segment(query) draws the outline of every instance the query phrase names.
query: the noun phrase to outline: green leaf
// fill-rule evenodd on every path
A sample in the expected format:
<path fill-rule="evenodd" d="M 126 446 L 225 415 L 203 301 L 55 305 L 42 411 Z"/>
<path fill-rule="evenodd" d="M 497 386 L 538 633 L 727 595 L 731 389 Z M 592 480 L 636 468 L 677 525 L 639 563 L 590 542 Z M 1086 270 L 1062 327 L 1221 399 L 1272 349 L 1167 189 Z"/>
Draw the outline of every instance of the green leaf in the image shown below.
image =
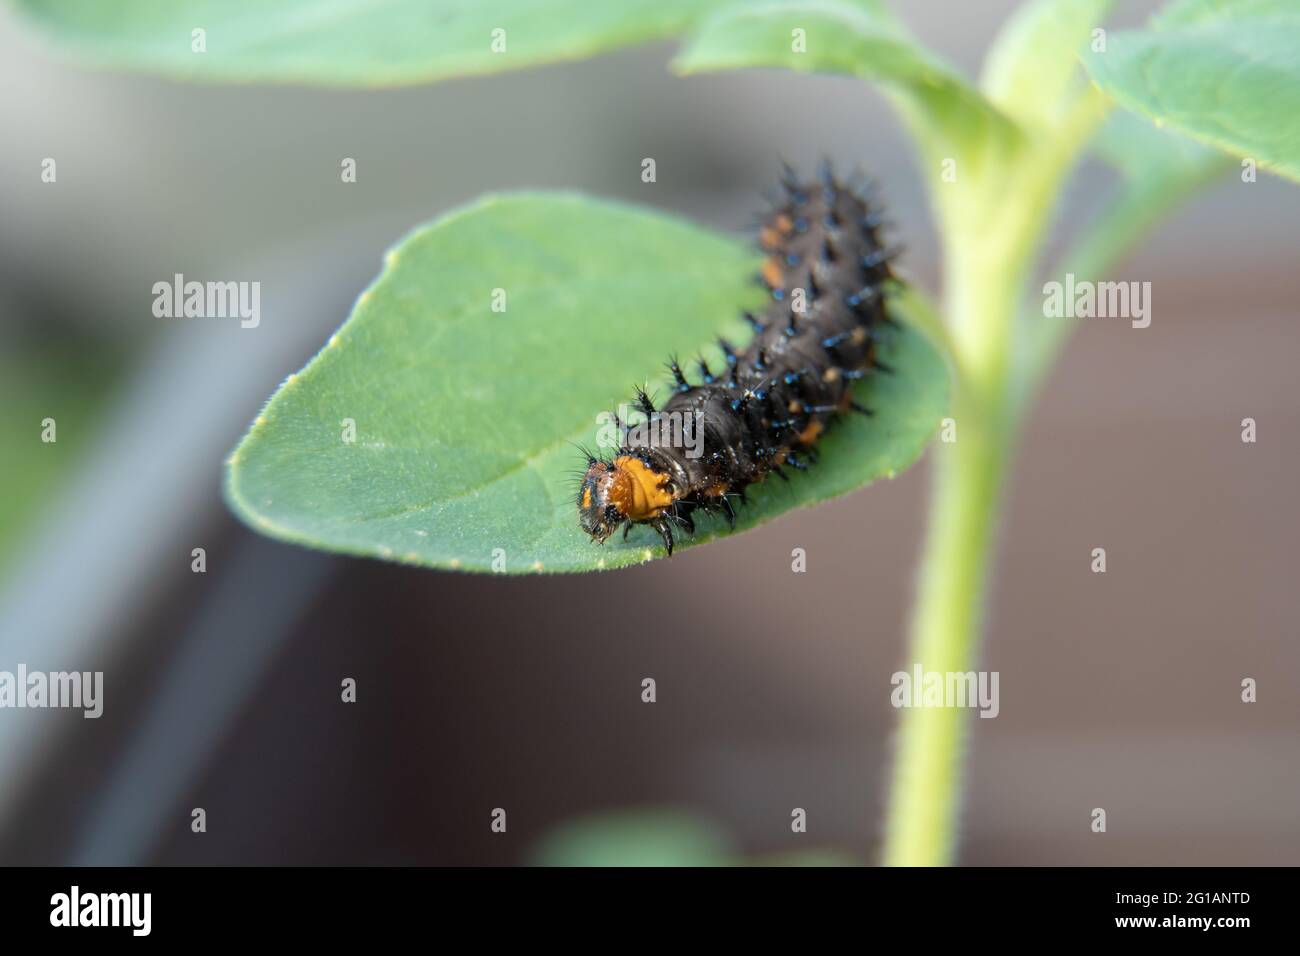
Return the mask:
<path fill-rule="evenodd" d="M 784 867 L 835 867 L 856 865 L 858 861 L 847 853 L 826 847 L 768 853 L 749 857 L 738 855 L 732 839 L 718 824 L 697 814 L 669 807 L 623 810 L 580 817 L 553 828 L 533 848 L 530 855 L 532 865 L 570 867 L 726 867 L 739 866 Z"/>
<path fill-rule="evenodd" d="M 18 7 L 60 44 L 98 65 L 161 73 L 199 81 L 295 83 L 341 86 L 394 86 L 429 82 L 455 76 L 497 73 L 543 63 L 582 58 L 624 46 L 679 34 L 693 20 L 722 4 L 717 0 L 416 0 L 115 0 L 109 4 L 81 0 L 17 0 Z M 203 29 L 206 53 L 192 50 L 192 30 Z M 494 30 L 504 30 L 504 52 L 494 51 Z"/>
<path fill-rule="evenodd" d="M 1291 0 L 1196 0 L 1175 4 L 1147 30 L 1116 33 L 1109 37 L 1106 51 L 1088 54 L 1085 62 L 1095 81 L 1125 108 L 1238 156 L 1252 158 L 1261 166 L 1300 181 L 1300 6 Z"/>
<path fill-rule="evenodd" d="M 890 90 L 919 134 L 928 160 L 960 155 L 967 165 L 999 160 L 1005 150 L 1019 139 L 1016 125 L 957 74 L 905 34 L 895 20 L 871 7 L 831 1 L 746 3 L 733 3 L 702 23 L 693 31 L 673 65 L 683 74 L 760 67 L 780 67 L 796 71 L 846 74 L 881 83 Z"/>
<path fill-rule="evenodd" d="M 558 826 L 541 839 L 531 854 L 533 865 L 571 867 L 666 866 L 670 867 L 734 865 L 737 861 L 731 841 L 718 825 L 702 817 L 682 810 L 664 809 L 627 810 L 583 817 Z"/>
<path fill-rule="evenodd" d="M 1220 22 L 1230 22 L 1243 16 L 1264 17 L 1290 12 L 1293 6 L 1288 0 L 1174 0 L 1152 17 L 1152 22 L 1162 27 L 1213 24 Z"/>
<path fill-rule="evenodd" d="M 582 460 L 569 441 L 597 445 L 598 414 L 630 399 L 631 387 L 651 376 L 663 393 L 662 363 L 670 353 L 693 355 L 722 332 L 738 342 L 747 338 L 740 308 L 762 304 L 752 278 L 758 264 L 752 246 L 655 213 L 567 193 L 492 196 L 416 231 L 390 252 L 381 275 L 359 300 L 351 317 L 303 371 L 284 382 L 231 458 L 226 494 L 234 509 L 256 529 L 280 538 L 326 549 L 434 567 L 491 570 L 495 549 L 503 550 L 506 572 L 590 570 L 628 565 L 665 553 L 652 530 L 637 527 L 628 541 L 613 537 L 601 548 L 579 529 L 570 477 Z M 922 334 L 904 326 L 883 349 L 896 374 L 871 376 L 859 384 L 859 397 L 877 412 L 875 417 L 848 416 L 822 440 L 822 461 L 809 472 L 754 487 L 737 527 L 750 528 L 789 509 L 823 500 L 904 468 L 917 458 L 946 410 L 947 382 L 944 362 Z M 726 533 L 725 523 L 707 517 L 683 548 Z M 492 311 L 493 289 L 505 290 L 505 312 Z M 345 419 L 355 422 L 355 442 L 341 440 Z"/>
<path fill-rule="evenodd" d="M 32 528 L 58 500 L 64 484 L 82 465 L 86 447 L 93 444 L 106 410 L 111 407 L 114 387 L 124 375 L 130 348 L 108 348 L 106 339 L 82 333 L 51 336 L 49 341 L 28 342 L 17 325 L 16 335 L 0 337 L 0 409 L 0 446 L 6 449 L 0 498 L 0 574 L 23 559 L 25 541 Z M 53 420 L 56 442 L 42 441 L 46 419 Z"/>
<path fill-rule="evenodd" d="M 1219 173 L 1231 165 L 1231 159 L 1213 148 L 1180 134 L 1158 128 L 1132 113 L 1120 111 L 1111 114 L 1096 134 L 1091 145 L 1093 152 L 1115 169 L 1129 182 L 1148 180 L 1152 182 L 1169 178 L 1180 178 L 1189 173 L 1196 176 L 1210 172 Z"/>
<path fill-rule="evenodd" d="M 1001 30 L 986 58 L 981 87 L 991 100 L 1027 127 L 1053 128 L 1065 117 L 1080 82 L 1078 52 L 1095 28 L 1099 27 L 1113 0 L 1032 0 L 1016 11 Z"/>

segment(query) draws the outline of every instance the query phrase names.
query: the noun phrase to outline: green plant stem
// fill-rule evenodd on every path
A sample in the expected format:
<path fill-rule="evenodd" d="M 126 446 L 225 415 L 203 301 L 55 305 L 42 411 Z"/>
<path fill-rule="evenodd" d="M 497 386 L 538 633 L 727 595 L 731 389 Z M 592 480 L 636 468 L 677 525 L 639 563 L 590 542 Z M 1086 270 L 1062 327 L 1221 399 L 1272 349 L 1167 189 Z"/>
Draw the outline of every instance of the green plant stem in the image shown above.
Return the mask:
<path fill-rule="evenodd" d="M 931 501 L 910 643 L 909 671 L 919 664 L 924 672 L 968 672 L 977 668 L 985 599 L 1000 518 L 1004 482 L 1029 402 L 1062 348 L 1071 326 L 1062 322 L 1047 324 L 1041 315 L 1018 324 L 1019 299 L 1061 183 L 1104 111 L 1091 92 L 1080 99 L 1056 139 L 1036 146 L 1009 178 L 1017 187 L 987 233 L 970 223 L 989 219 L 991 210 L 963 210 L 963 193 L 935 196 L 944 235 L 946 305 L 954 378 L 952 409 L 958 440 L 935 447 Z M 888 865 L 942 865 L 951 862 L 959 813 L 965 739 L 970 716 L 965 709 L 916 707 L 902 711 L 883 858 Z M 1099 277 L 1173 208 L 1226 168 L 1223 162 L 1207 161 L 1129 182 L 1117 201 L 1081 234 L 1062 260 L 1067 268 L 1091 280 Z"/>
<path fill-rule="evenodd" d="M 929 521 L 919 578 L 907 671 L 919 664 L 924 672 L 963 672 L 976 669 L 985 591 L 995 543 L 1003 481 L 1009 455 L 1004 399 L 995 384 L 990 388 L 959 380 L 951 403 L 957 441 L 938 444 L 934 455 Z M 967 710 L 956 708 L 914 707 L 902 711 L 884 861 L 887 865 L 942 865 L 949 862 L 959 804 Z"/>
<path fill-rule="evenodd" d="M 924 674 L 973 671 L 978 661 L 986 592 L 1000 518 L 1003 485 L 1015 443 L 1019 418 L 1012 403 L 1020 391 L 1013 380 L 1013 335 L 1026 281 L 1064 179 L 1104 111 L 1094 94 L 1084 93 L 1069 113 L 1057 136 L 1023 146 L 1003 163 L 981 169 L 977 176 L 1005 176 L 1006 189 L 998 192 L 979 180 L 935 197 L 944 243 L 946 310 L 958 373 L 954 378 L 951 418 L 955 421 L 955 441 L 940 442 L 935 451 L 928 528 L 920 569 L 907 664 L 910 673 L 918 664 Z M 914 706 L 902 711 L 886 832 L 884 862 L 888 865 L 943 865 L 951 862 L 960 801 L 965 735 L 970 713 L 964 708 Z"/>
<path fill-rule="evenodd" d="M 968 441 L 965 434 L 936 461 L 928 532 L 918 591 L 918 612 L 912 627 L 913 662 L 925 671 L 962 672 L 974 669 L 978 649 L 984 590 L 994 542 L 1005 457 L 993 442 Z M 960 708 L 915 707 L 904 711 L 900 730 L 885 863 L 889 865 L 941 865 L 949 862 L 959 801 L 965 730 L 969 714 Z"/>

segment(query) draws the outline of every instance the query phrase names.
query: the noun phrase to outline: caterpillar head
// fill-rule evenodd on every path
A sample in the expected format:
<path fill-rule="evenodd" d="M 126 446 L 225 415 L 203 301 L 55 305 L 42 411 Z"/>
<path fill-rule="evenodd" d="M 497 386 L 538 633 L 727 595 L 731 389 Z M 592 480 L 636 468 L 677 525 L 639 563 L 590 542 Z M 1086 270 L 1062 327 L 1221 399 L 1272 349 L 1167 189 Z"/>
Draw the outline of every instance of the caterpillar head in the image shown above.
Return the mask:
<path fill-rule="evenodd" d="M 577 497 L 580 526 L 598 543 L 602 543 L 626 520 L 626 516 L 617 505 L 609 492 L 617 476 L 617 470 L 613 464 L 598 460 L 592 460 L 582 478 Z"/>
<path fill-rule="evenodd" d="M 590 460 L 579 487 L 577 501 L 581 527 L 600 544 L 625 522 L 647 522 L 658 518 L 674 501 L 669 476 L 640 458 L 621 454 L 610 462 Z"/>

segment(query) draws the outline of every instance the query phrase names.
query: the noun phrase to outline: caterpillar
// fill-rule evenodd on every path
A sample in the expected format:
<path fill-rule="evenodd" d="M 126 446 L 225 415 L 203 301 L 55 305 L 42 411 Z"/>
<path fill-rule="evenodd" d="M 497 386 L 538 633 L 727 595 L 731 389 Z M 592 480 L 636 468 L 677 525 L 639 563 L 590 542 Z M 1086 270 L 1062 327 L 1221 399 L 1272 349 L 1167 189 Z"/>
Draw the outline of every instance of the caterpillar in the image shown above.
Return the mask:
<path fill-rule="evenodd" d="M 612 413 L 620 437 L 614 454 L 600 458 L 586 451 L 576 498 L 581 528 L 597 543 L 603 543 L 622 524 L 624 539 L 633 526 L 647 524 L 659 533 L 670 557 L 674 547 L 674 527 L 693 535 L 695 513 L 720 514 L 734 528 L 733 498 L 744 504 L 747 487 L 773 473 L 788 482 L 785 466 L 802 472 L 817 460 L 816 442 L 837 416 L 850 411 L 873 414 L 853 399 L 853 383 L 871 373 L 892 371 L 875 354 L 881 328 L 894 323 L 887 313 L 884 290 L 894 252 L 880 243 L 881 215 L 859 191 L 838 181 L 827 163 L 816 180 L 803 182 L 786 166 L 781 182 L 784 193 L 759 231 L 759 246 L 766 254 L 759 275 L 771 298 L 762 315 L 744 314 L 755 335 L 743 351 L 719 338 L 726 367 L 713 371 L 702 357 L 696 363 L 700 381 L 691 385 L 675 356 L 667 364 L 676 386 L 661 408 L 639 387 L 634 405 L 645 418 L 635 429 Z"/>

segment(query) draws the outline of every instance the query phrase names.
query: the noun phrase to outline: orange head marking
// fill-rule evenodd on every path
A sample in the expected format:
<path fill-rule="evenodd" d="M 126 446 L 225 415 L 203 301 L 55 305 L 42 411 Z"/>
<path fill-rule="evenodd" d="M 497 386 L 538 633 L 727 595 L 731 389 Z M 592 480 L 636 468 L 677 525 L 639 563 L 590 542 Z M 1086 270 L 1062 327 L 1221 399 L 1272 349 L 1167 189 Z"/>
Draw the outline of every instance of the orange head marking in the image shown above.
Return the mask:
<path fill-rule="evenodd" d="M 656 519 L 673 503 L 674 497 L 669 488 L 669 476 L 654 470 L 644 462 L 632 456 L 619 456 L 611 463 L 596 461 L 590 463 L 583 477 L 578 496 L 578 508 L 581 527 L 597 542 L 602 542 L 626 521 L 641 522 Z"/>
<path fill-rule="evenodd" d="M 670 490 L 669 475 L 654 470 L 640 459 L 630 456 L 620 456 L 614 460 L 615 476 L 610 485 L 610 496 L 629 520 L 640 522 L 651 520 L 660 516 L 664 510 L 673 504 L 674 497 Z"/>

